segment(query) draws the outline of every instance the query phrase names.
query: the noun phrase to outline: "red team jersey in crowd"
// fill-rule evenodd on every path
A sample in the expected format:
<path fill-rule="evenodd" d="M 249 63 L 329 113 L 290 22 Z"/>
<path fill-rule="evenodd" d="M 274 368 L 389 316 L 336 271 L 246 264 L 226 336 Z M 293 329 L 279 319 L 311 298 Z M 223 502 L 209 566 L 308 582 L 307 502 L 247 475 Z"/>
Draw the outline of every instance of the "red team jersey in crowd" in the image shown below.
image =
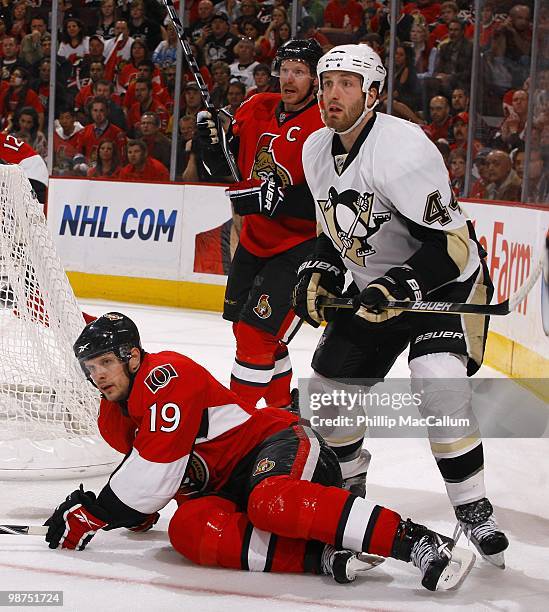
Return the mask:
<path fill-rule="evenodd" d="M 78 146 L 79 152 L 83 154 L 87 160 L 92 161 L 96 160 L 96 155 L 99 144 L 105 140 L 111 140 L 116 143 L 119 153 L 121 159 L 125 159 L 126 155 L 125 146 L 126 148 L 126 139 L 125 132 L 113 124 L 109 124 L 105 131 L 97 136 L 94 123 L 88 125 L 78 133 Z"/>
<path fill-rule="evenodd" d="M 119 499 L 132 508 L 145 513 L 153 512 L 163 507 L 177 494 L 182 495 L 204 491 L 217 491 L 227 482 L 239 461 L 265 439 L 297 422 L 298 418 L 291 413 L 266 407 L 260 411 L 244 404 L 235 394 L 224 387 L 200 365 L 178 353 L 167 351 L 146 355 L 136 375 L 127 404 L 127 416 L 122 415 L 121 405 L 102 399 L 98 423 L 102 437 L 116 450 L 129 456 L 111 478 L 110 486 Z"/>
<path fill-rule="evenodd" d="M 165 166 L 158 160 L 152 157 L 148 157 L 142 170 L 136 170 L 132 164 L 128 164 L 120 169 L 118 176 L 121 180 L 148 181 L 169 181 L 169 172 Z"/>
<path fill-rule="evenodd" d="M 300 111 L 293 113 L 280 112 L 278 108 L 282 97 L 277 93 L 263 93 L 252 97 L 245 101 L 236 112 L 233 125 L 233 133 L 239 137 L 238 165 L 244 178 L 264 178 L 270 174 L 276 173 L 283 187 L 305 183 L 301 156 L 303 144 L 309 135 L 323 126 L 316 99 Z M 248 252 L 260 257 L 269 257 L 285 251 L 303 242 L 316 236 L 316 221 L 291 217 L 282 214 L 273 219 L 259 214 L 245 216 L 239 241 Z"/>

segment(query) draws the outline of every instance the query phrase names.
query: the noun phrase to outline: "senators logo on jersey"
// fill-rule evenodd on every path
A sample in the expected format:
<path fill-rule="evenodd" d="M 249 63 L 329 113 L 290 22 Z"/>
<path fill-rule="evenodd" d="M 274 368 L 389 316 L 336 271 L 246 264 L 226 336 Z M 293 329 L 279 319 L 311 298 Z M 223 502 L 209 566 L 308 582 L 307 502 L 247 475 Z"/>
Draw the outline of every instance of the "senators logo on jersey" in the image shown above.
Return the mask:
<path fill-rule="evenodd" d="M 185 478 L 184 478 L 178 491 L 178 495 L 190 496 L 199 494 L 204 491 L 208 484 L 209 480 L 209 472 L 207 464 L 201 456 L 195 452 L 193 452 L 187 468 Z"/>
<path fill-rule="evenodd" d="M 144 382 L 148 389 L 154 394 L 160 389 L 164 388 L 169 383 L 172 378 L 177 378 L 178 375 L 174 367 L 169 363 L 164 365 L 158 366 L 151 370 L 147 376 Z"/>
<path fill-rule="evenodd" d="M 339 250 L 342 260 L 346 257 L 358 265 L 366 266 L 366 257 L 373 255 L 376 251 L 369 242 L 370 238 L 377 233 L 383 224 L 390 220 L 391 212 L 373 213 L 374 194 L 366 192 L 362 194 L 355 190 L 349 189 L 338 193 L 334 187 L 329 187 L 328 200 L 317 200 L 326 223 L 332 241 Z"/>
<path fill-rule="evenodd" d="M 253 476 L 269 472 L 274 468 L 276 464 L 275 461 L 271 460 L 267 458 L 263 458 L 265 459 L 260 460 L 257 465 L 252 475 Z"/>
<path fill-rule="evenodd" d="M 273 142 L 280 136 L 272 133 L 263 133 L 258 141 L 254 164 L 252 170 L 251 178 L 262 179 L 267 179 L 275 174 L 278 177 L 280 186 L 285 187 L 292 183 L 291 176 L 287 169 L 282 166 L 276 159 L 273 149 Z"/>
<path fill-rule="evenodd" d="M 259 299 L 257 305 L 253 309 L 253 310 L 257 316 L 263 319 L 266 319 L 270 317 L 272 313 L 272 309 L 269 303 L 269 294 L 262 294 Z"/>

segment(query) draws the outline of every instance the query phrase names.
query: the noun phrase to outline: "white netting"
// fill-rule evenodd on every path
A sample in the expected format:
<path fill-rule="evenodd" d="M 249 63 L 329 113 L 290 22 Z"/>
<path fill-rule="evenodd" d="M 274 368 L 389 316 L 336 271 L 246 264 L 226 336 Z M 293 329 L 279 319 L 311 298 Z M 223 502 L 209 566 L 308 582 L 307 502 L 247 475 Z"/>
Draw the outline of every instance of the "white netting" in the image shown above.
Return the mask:
<path fill-rule="evenodd" d="M 30 184 L 18 165 L 0 165 L 0 478 L 72 475 L 76 472 L 105 472 L 111 469 L 118 456 L 99 439 L 96 421 L 99 399 L 98 394 L 86 380 L 72 351 L 72 346 L 85 324 L 80 310 L 56 252 L 41 206 L 33 196 Z"/>

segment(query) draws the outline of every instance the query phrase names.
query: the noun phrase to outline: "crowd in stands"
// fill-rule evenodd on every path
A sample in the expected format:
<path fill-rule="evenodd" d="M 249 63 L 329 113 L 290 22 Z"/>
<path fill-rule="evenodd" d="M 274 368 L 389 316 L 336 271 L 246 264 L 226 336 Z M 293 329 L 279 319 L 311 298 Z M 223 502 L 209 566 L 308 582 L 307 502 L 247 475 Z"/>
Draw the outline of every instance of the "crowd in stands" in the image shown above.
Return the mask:
<path fill-rule="evenodd" d="M 171 155 L 178 37 L 159 0 L 61 0 L 56 67 L 55 129 L 52 143 L 47 142 L 51 36 L 49 25 L 51 3 L 44 0 L 2 0 L 0 7 L 0 104 L 1 130 L 31 144 L 44 158 L 53 146 L 54 175 L 121 178 L 128 180 L 168 180 Z M 475 18 L 470 0 L 418 0 L 398 3 L 392 113 L 419 125 L 436 144 L 447 164 L 456 196 L 520 201 L 522 191 L 528 109 L 533 107 L 527 202 L 549 202 L 549 9 L 540 8 L 536 90 L 529 88 L 533 30 L 532 15 L 533 3 L 529 0 L 484 0 L 480 16 L 479 100 L 475 110 L 469 104 Z M 246 98 L 256 93 L 276 91 L 278 85 L 269 68 L 279 46 L 291 38 L 290 3 L 286 0 L 187 0 L 185 20 L 192 49 L 215 106 L 233 113 Z M 375 49 L 388 66 L 389 59 L 390 3 L 377 0 L 300 0 L 298 37 L 316 39 L 325 51 L 340 43 L 364 43 Z M 193 139 L 196 114 L 203 108 L 200 91 L 185 65 L 180 96 L 176 180 L 208 180 Z M 474 116 L 473 179 L 469 194 L 464 193 L 468 126 Z M 381 109 L 386 110 L 387 88 Z"/>

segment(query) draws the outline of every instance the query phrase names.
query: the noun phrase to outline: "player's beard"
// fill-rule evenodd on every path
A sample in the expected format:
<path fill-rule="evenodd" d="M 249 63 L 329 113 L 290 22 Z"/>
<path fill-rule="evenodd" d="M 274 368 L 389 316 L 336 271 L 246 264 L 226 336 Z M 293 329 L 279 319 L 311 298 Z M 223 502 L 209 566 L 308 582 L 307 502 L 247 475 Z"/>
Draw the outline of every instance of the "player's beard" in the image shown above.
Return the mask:
<path fill-rule="evenodd" d="M 342 107 L 342 112 L 338 117 L 329 116 L 327 111 L 323 108 L 322 112 L 325 124 L 330 128 L 334 129 L 337 132 L 343 132 L 353 125 L 364 111 L 364 100 L 362 97 L 361 99 L 351 104 L 348 108 L 344 109 Z"/>

